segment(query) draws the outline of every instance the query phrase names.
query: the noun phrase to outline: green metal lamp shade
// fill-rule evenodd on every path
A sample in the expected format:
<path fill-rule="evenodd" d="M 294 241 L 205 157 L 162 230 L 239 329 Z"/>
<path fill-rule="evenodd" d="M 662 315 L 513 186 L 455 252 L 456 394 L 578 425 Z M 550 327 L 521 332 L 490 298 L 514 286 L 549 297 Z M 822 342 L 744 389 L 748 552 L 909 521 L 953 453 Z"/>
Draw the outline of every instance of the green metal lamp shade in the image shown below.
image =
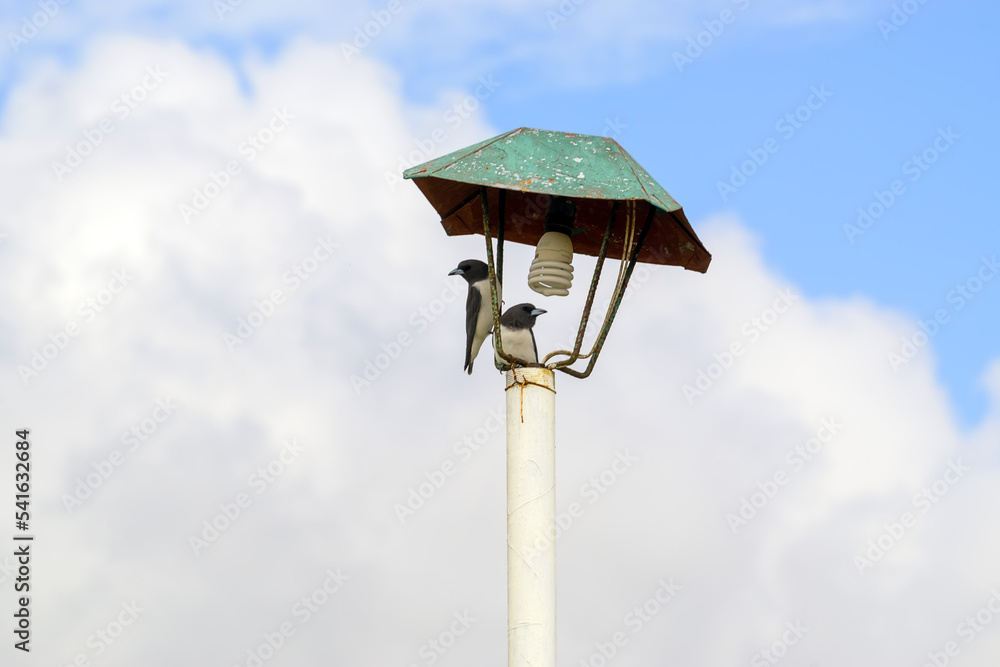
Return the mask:
<path fill-rule="evenodd" d="M 631 214 L 643 222 L 652 211 L 653 219 L 637 258 L 639 262 L 673 265 L 704 273 L 712 257 L 696 235 L 677 202 L 613 139 L 523 127 L 459 150 L 404 171 L 404 178 L 412 179 L 439 214 L 447 235 L 483 234 L 483 210 L 477 198 L 482 187 L 487 187 L 491 220 L 506 220 L 505 239 L 534 246 L 542 235 L 548 197 L 557 196 L 572 199 L 577 207 L 573 244 L 576 253 L 598 256 L 614 202 L 636 202 Z M 607 251 L 609 257 L 623 257 L 625 216 L 630 215 L 629 206 L 618 206 L 614 228 Z M 506 190 L 501 215 L 499 190 Z"/>

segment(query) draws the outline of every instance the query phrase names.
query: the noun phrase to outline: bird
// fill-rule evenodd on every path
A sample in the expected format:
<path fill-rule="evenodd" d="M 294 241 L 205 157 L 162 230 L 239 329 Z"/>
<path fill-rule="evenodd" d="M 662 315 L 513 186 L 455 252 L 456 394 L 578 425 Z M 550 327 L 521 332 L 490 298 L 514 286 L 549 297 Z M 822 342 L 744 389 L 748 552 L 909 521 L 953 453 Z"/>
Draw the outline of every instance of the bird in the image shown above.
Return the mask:
<path fill-rule="evenodd" d="M 466 259 L 447 275 L 461 275 L 469 285 L 466 306 L 466 346 L 464 368 L 468 374 L 472 375 L 473 363 L 483 343 L 492 330 L 493 326 L 492 304 L 489 283 L 489 273 L 487 264 L 477 259 Z M 500 295 L 500 287 L 498 283 L 497 287 L 498 299 Z"/>
<path fill-rule="evenodd" d="M 537 316 L 548 312 L 529 303 L 523 303 L 511 307 L 500 317 L 500 338 L 504 353 L 530 363 L 538 363 L 537 347 L 532 327 L 534 326 Z"/>

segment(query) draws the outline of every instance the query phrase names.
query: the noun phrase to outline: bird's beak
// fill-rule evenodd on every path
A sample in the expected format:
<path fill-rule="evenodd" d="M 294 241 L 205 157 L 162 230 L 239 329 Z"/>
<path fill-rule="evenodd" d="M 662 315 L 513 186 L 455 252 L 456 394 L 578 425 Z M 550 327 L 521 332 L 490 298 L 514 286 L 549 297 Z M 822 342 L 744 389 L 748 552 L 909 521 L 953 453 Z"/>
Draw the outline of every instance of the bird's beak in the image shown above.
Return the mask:
<path fill-rule="evenodd" d="M 533 316 L 538 316 L 538 315 L 547 313 L 547 311 L 542 309 L 536 308 L 529 313 Z"/>
<path fill-rule="evenodd" d="M 464 275 L 464 271 L 459 268 L 457 268 L 453 270 L 447 275 Z"/>

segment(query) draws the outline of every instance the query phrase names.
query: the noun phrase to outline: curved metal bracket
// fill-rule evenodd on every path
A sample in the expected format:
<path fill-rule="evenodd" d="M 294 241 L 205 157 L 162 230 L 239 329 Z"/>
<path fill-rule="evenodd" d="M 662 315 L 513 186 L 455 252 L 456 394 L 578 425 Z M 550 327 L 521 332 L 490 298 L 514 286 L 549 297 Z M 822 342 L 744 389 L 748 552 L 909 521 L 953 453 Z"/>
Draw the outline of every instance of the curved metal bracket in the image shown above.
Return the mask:
<path fill-rule="evenodd" d="M 495 364 L 498 369 L 504 371 L 510 369 L 515 365 L 524 367 L 541 366 L 508 354 L 503 351 L 500 330 L 500 314 L 501 300 L 497 290 L 498 284 L 502 291 L 502 283 L 498 279 L 498 275 L 502 281 L 503 248 L 502 250 L 505 221 L 502 216 L 499 222 L 498 240 L 499 244 L 497 253 L 499 261 L 499 268 L 494 262 L 494 258 L 488 196 L 488 191 L 485 186 L 481 186 L 479 191 L 481 200 L 490 284 L 491 302 L 494 326 L 492 339 L 496 356 L 507 364 L 502 364 L 495 359 Z M 502 212 L 505 207 L 505 192 L 501 190 L 500 207 Z"/>
<path fill-rule="evenodd" d="M 617 206 L 613 207 L 612 216 L 605 234 L 598 263 L 588 296 L 573 352 L 557 351 L 545 356 L 546 361 L 554 355 L 568 354 L 570 358 L 548 364 L 548 368 L 556 369 L 577 378 L 586 378 L 591 374 L 606 340 L 615 317 L 620 306 L 639 255 L 655 215 L 655 208 L 650 205 L 642 228 L 636 241 L 633 246 L 624 275 L 616 286 L 601 332 L 591 351 L 583 356 L 579 353 L 589 320 L 589 315 L 592 308 L 597 286 L 616 214 Z M 583 372 L 567 367 L 578 359 L 588 357 L 590 361 Z M 630 248 L 623 245 L 622 259 L 623 263 Z"/>

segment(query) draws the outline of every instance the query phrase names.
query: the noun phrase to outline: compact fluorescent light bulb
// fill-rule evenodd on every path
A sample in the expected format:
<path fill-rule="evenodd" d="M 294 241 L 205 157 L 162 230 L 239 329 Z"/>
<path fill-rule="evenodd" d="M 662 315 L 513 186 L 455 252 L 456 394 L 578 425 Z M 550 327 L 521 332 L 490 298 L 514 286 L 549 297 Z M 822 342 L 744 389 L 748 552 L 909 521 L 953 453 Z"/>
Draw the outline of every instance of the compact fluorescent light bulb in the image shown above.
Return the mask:
<path fill-rule="evenodd" d="M 530 267 L 528 278 L 529 288 L 545 296 L 567 296 L 572 283 L 573 275 L 573 268 L 571 264 L 573 256 L 573 248 L 571 238 L 566 234 L 554 231 L 549 231 L 543 234 L 536 247 L 535 257 Z"/>

